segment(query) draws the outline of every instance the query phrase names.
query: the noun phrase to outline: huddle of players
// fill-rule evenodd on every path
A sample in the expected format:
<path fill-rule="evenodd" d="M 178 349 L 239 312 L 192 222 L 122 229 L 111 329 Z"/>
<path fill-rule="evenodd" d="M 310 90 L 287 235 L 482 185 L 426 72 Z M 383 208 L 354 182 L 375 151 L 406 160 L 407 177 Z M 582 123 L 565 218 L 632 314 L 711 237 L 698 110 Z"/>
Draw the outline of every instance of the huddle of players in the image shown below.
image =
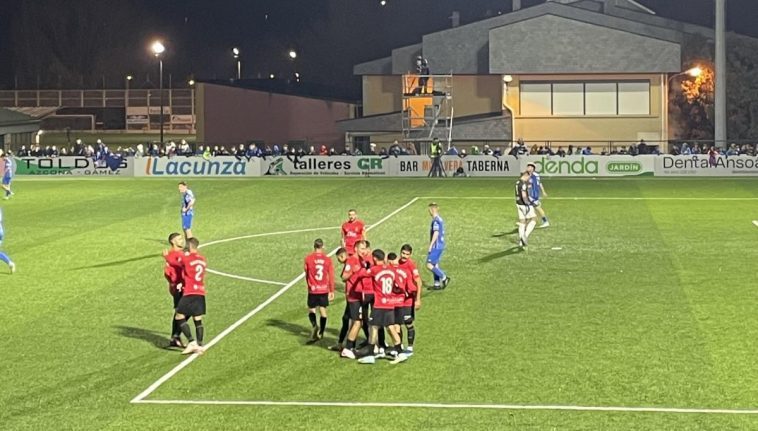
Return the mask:
<path fill-rule="evenodd" d="M 400 256 L 377 249 L 372 251 L 366 238 L 364 224 L 357 219 L 354 209 L 348 212 L 349 219 L 343 226 L 343 245 L 336 253 L 338 261 L 344 265 L 340 276 L 345 285 L 346 304 L 339 343 L 329 349 L 340 351 L 341 358 L 358 359 L 362 363 L 373 364 L 378 359 L 390 356 L 393 364 L 404 362 L 413 354 L 415 310 L 420 307 L 422 286 L 419 272 L 411 258 L 413 250 L 409 244 L 402 245 Z M 313 329 L 311 340 L 316 341 L 323 337 L 327 319 L 326 309 L 334 297 L 334 273 L 331 261 L 324 253 L 322 240 L 318 239 L 314 242 L 314 251 L 305 258 L 305 272 L 308 289 L 308 300 L 309 316 Z M 362 330 L 367 340 L 361 347 L 356 346 L 357 337 Z M 403 332 L 401 326 L 406 326 L 408 348 L 403 350 Z M 320 325 L 316 324 L 316 310 L 321 314 Z M 385 331 L 390 335 L 391 345 L 387 345 Z"/>
<path fill-rule="evenodd" d="M 164 274 L 169 286 L 169 293 L 173 296 L 175 314 L 172 319 L 172 333 L 169 347 L 183 348 L 182 354 L 200 353 L 204 352 L 203 342 L 204 334 L 203 317 L 206 311 L 206 290 L 204 280 L 207 267 L 206 258 L 198 253 L 199 241 L 195 238 L 188 238 L 185 245 L 184 237 L 178 233 L 172 233 L 168 239 L 170 248 L 163 253 L 165 261 Z M 196 338 L 193 338 L 188 322 L 188 317 L 192 317 L 196 331 Z M 180 335 L 184 335 L 188 342 L 185 346 Z"/>

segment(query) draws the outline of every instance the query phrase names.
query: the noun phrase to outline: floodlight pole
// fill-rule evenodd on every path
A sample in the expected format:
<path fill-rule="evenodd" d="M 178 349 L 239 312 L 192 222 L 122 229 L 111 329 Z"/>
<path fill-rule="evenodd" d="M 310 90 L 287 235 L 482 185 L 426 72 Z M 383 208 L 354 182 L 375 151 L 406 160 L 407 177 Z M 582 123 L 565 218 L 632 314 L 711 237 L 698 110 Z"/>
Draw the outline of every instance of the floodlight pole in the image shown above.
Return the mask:
<path fill-rule="evenodd" d="M 715 147 L 722 143 L 726 146 L 727 136 L 727 120 L 726 111 L 727 99 L 726 90 L 727 86 L 726 77 L 726 0 L 715 0 L 716 11 L 715 36 L 715 136 Z"/>

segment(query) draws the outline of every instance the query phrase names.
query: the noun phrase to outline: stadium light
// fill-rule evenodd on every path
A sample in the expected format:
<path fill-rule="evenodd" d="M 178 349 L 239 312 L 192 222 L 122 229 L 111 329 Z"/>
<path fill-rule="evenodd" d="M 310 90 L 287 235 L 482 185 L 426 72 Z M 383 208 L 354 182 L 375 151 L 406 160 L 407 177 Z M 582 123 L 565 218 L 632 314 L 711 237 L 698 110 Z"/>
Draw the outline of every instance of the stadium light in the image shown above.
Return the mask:
<path fill-rule="evenodd" d="M 165 47 L 162 42 L 158 40 L 151 45 L 151 49 L 156 58 L 158 58 L 159 62 L 159 82 L 160 104 L 160 142 L 162 146 L 164 139 L 164 107 L 163 84 L 163 63 L 161 55 L 165 52 Z"/>
<path fill-rule="evenodd" d="M 295 60 L 297 57 L 297 52 L 294 50 L 290 50 L 288 54 L 290 58 L 290 59 Z"/>
<path fill-rule="evenodd" d="M 237 75 L 237 80 L 241 80 L 241 61 L 240 54 L 241 52 L 239 48 L 235 47 L 232 50 L 233 57 L 238 61 L 236 61 Z"/>
<path fill-rule="evenodd" d="M 683 72 L 678 73 L 673 75 L 668 78 L 668 83 L 669 83 L 675 78 L 681 76 L 686 75 L 690 77 L 695 78 L 699 77 L 703 72 L 703 69 L 699 66 L 695 66 Z"/>
<path fill-rule="evenodd" d="M 165 52 L 165 47 L 162 43 L 161 41 L 155 41 L 151 46 L 151 50 L 154 54 L 157 58 L 158 57 Z"/>
<path fill-rule="evenodd" d="M 701 75 L 703 71 L 700 67 L 694 67 L 686 71 L 686 75 L 687 74 L 692 77 L 697 77 Z"/>
<path fill-rule="evenodd" d="M 195 81 L 194 79 L 190 79 L 188 82 L 189 87 L 190 86 L 194 86 L 196 82 Z"/>

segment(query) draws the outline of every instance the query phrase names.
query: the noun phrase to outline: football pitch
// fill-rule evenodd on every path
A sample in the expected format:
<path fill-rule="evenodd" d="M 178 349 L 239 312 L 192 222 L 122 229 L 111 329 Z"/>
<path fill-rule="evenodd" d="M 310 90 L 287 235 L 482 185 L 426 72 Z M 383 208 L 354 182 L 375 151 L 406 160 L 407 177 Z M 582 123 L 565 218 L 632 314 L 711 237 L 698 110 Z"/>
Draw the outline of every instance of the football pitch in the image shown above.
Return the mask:
<path fill-rule="evenodd" d="M 544 179 L 549 196 L 544 202 L 552 227 L 534 230 L 526 253 L 516 248 L 514 179 L 304 179 L 267 178 L 242 180 L 188 180 L 198 199 L 193 230 L 214 273 L 207 276 L 206 354 L 188 358 L 166 348 L 172 313 L 161 257 L 169 233 L 180 230 L 178 180 L 20 179 L 14 183 L 17 196 L 3 204 L 4 248 L 19 266 L 16 275 L 0 274 L 0 292 L 3 297 L 0 357 L 0 429 L 184 430 L 189 429 L 507 429 L 520 430 L 653 429 L 758 429 L 758 298 L 753 265 L 757 259 L 758 179 Z M 446 224 L 448 246 L 441 264 L 453 280 L 446 291 L 425 291 L 417 318 L 416 354 L 403 364 L 361 365 L 326 349 L 335 343 L 345 302 L 339 293 L 332 307 L 324 341 L 308 346 L 309 327 L 301 263 L 316 238 L 323 238 L 329 251 L 339 246 L 339 227 L 352 207 L 368 225 L 372 247 L 397 252 L 403 243 L 412 243 L 417 264 L 423 267 L 429 232 L 428 202 L 437 201 Z M 431 273 L 422 272 L 425 285 L 431 285 Z"/>

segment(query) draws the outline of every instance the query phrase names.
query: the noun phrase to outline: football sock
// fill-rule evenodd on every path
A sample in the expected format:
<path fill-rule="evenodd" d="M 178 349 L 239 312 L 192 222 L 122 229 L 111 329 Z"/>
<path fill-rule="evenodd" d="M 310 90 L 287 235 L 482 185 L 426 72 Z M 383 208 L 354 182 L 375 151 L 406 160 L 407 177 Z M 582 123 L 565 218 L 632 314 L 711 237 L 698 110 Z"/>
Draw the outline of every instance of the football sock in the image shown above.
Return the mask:
<path fill-rule="evenodd" d="M 433 267 L 432 271 L 437 279 L 440 280 L 444 280 L 446 277 L 445 273 L 437 266 L 436 266 L 434 267 Z"/>
<path fill-rule="evenodd" d="M 181 333 L 181 330 L 179 322 L 174 318 L 172 318 L 172 330 L 171 335 L 172 339 L 179 338 Z"/>
<path fill-rule="evenodd" d="M 415 328 L 413 325 L 408 325 L 407 328 L 407 339 L 409 347 L 411 347 L 414 345 L 416 333 Z"/>
<path fill-rule="evenodd" d="M 367 356 L 373 356 L 375 353 L 375 345 L 369 343 L 366 348 L 368 353 Z"/>
<path fill-rule="evenodd" d="M 402 353 L 402 344 L 398 344 L 394 346 L 394 349 L 398 354 Z"/>
<path fill-rule="evenodd" d="M 523 239 L 525 236 L 526 225 L 522 222 L 519 222 L 518 225 L 518 229 L 519 239 Z"/>
<path fill-rule="evenodd" d="M 189 342 L 195 341 L 192 335 L 192 334 L 186 319 L 180 319 L 182 320 L 178 320 L 181 331 L 185 336 Z"/>
<path fill-rule="evenodd" d="M 440 279 L 436 272 L 435 273 L 433 268 L 432 271 L 434 275 L 434 286 L 439 286 L 440 284 Z"/>
<path fill-rule="evenodd" d="M 316 314 L 313 312 L 309 312 L 309 315 L 308 315 L 311 325 L 315 328 L 317 324 L 316 319 Z"/>
<path fill-rule="evenodd" d="M 342 325 L 340 330 L 338 343 L 342 345 L 347 335 L 349 329 L 349 325 L 350 321 L 348 312 L 346 311 L 342 317 Z"/>
<path fill-rule="evenodd" d="M 348 350 L 352 350 L 355 349 L 355 344 L 356 344 L 355 340 L 348 340 L 346 346 L 346 347 Z"/>
<path fill-rule="evenodd" d="M 531 220 L 527 225 L 526 228 L 525 237 L 523 238 L 528 238 L 534 229 L 536 225 L 536 221 L 535 220 Z"/>
<path fill-rule="evenodd" d="M 386 347 L 385 338 L 385 329 L 380 327 L 378 331 L 378 345 L 383 348 Z"/>
<path fill-rule="evenodd" d="M 323 335 L 326 329 L 327 317 L 321 317 L 320 320 L 320 334 Z"/>
<path fill-rule="evenodd" d="M 3 252 L 0 252 L 0 260 L 1 260 L 7 264 L 11 264 L 11 260 L 7 254 Z"/>
<path fill-rule="evenodd" d="M 203 344 L 204 332 L 204 328 L 202 320 L 195 320 L 194 322 L 196 330 L 197 340 L 198 344 L 202 346 Z"/>

